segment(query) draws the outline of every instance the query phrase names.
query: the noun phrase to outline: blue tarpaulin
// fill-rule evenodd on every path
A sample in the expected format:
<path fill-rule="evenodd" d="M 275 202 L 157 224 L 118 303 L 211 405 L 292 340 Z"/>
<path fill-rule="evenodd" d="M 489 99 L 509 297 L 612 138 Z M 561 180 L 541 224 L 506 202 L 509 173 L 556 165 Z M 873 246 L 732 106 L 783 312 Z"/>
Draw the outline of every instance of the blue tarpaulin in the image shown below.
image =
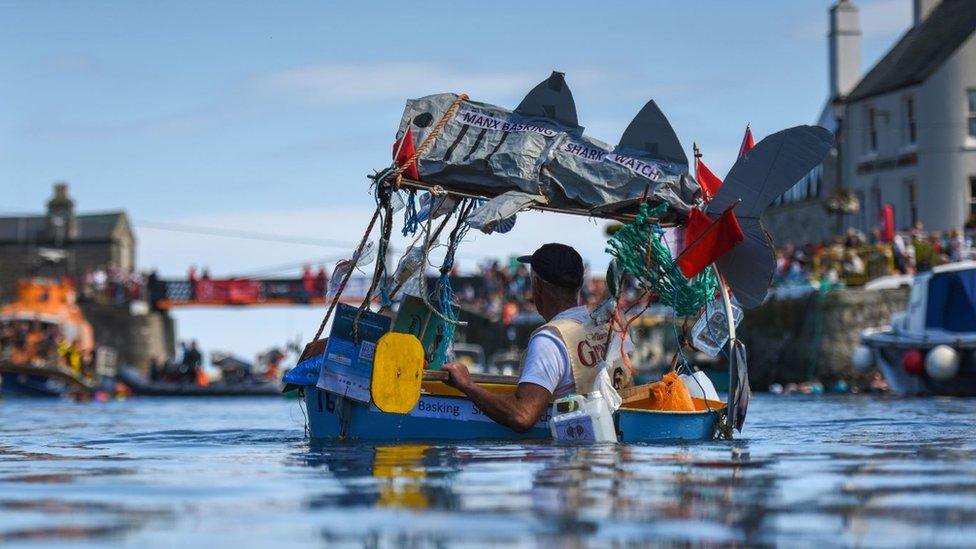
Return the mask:
<path fill-rule="evenodd" d="M 951 332 L 976 332 L 976 269 L 971 269 L 934 274 L 928 284 L 928 299 L 926 315 L 926 328 L 939 328 Z"/>
<path fill-rule="evenodd" d="M 323 353 L 300 362 L 283 376 L 283 381 L 287 384 L 302 386 L 314 386 L 319 378 L 320 372 L 324 357 Z"/>

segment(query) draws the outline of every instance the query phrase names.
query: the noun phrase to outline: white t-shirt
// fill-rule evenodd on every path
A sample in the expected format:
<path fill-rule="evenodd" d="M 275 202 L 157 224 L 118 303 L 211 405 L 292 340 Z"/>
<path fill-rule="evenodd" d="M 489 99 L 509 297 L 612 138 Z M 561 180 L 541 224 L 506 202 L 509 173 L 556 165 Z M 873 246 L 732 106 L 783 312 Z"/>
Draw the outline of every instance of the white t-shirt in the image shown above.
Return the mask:
<path fill-rule="evenodd" d="M 561 338 L 548 331 L 542 331 L 531 337 L 528 344 L 519 383 L 532 383 L 547 389 L 556 398 L 575 392 L 575 385 L 568 350 Z M 557 314 L 552 320 L 563 319 L 570 319 L 581 324 L 585 322 L 589 314 L 588 309 L 584 306 L 577 306 Z"/>

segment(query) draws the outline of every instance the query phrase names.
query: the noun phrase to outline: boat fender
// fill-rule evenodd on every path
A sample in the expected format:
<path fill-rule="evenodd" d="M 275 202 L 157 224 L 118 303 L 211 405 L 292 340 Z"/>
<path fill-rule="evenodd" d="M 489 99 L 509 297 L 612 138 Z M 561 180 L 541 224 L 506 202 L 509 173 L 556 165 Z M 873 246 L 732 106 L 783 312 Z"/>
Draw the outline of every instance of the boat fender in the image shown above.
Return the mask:
<path fill-rule="evenodd" d="M 860 371 L 866 371 L 874 365 L 874 354 L 870 347 L 863 345 L 859 345 L 854 351 L 852 358 L 853 367 Z"/>
<path fill-rule="evenodd" d="M 930 378 L 940 381 L 945 381 L 955 377 L 958 372 L 959 366 L 959 355 L 951 346 L 944 345 L 938 345 L 931 349 L 925 359 L 925 370 Z"/>
<path fill-rule="evenodd" d="M 915 348 L 906 352 L 902 358 L 901 365 L 904 371 L 908 374 L 914 376 L 919 376 L 925 371 L 925 362 L 923 353 Z"/>

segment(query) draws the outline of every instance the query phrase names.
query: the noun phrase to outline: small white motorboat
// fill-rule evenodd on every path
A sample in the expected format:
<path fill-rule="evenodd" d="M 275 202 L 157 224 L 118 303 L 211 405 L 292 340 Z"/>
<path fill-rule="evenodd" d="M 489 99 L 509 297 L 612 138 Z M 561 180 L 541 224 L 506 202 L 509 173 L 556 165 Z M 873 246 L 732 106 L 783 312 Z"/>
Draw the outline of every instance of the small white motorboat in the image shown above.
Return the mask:
<path fill-rule="evenodd" d="M 877 364 L 895 393 L 906 395 L 935 395 L 976 396 L 976 260 L 942 265 L 914 277 L 907 310 L 893 315 L 889 327 L 868 329 L 862 333 L 861 346 L 855 351 L 854 362 L 859 369 L 865 369 Z"/>

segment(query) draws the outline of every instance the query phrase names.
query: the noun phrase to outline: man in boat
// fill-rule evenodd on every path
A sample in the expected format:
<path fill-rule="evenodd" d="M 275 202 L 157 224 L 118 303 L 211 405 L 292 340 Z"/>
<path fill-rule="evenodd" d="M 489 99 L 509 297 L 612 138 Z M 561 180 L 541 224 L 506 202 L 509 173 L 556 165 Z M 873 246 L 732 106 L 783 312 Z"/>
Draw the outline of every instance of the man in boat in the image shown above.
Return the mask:
<path fill-rule="evenodd" d="M 466 394 L 491 419 L 518 432 L 525 432 L 535 426 L 553 399 L 577 392 L 589 392 L 596 377 L 608 334 L 606 330 L 588 331 L 583 329 L 589 316 L 588 308 L 580 304 L 580 292 L 583 282 L 583 262 L 578 252 L 565 244 L 550 243 L 542 246 L 530 256 L 518 257 L 518 261 L 531 265 L 531 287 L 533 303 L 547 323 L 534 332 L 528 343 L 517 388 L 513 394 L 493 393 L 473 382 L 465 365 L 455 362 L 444 365 L 443 369 L 450 374 L 449 384 Z"/>

